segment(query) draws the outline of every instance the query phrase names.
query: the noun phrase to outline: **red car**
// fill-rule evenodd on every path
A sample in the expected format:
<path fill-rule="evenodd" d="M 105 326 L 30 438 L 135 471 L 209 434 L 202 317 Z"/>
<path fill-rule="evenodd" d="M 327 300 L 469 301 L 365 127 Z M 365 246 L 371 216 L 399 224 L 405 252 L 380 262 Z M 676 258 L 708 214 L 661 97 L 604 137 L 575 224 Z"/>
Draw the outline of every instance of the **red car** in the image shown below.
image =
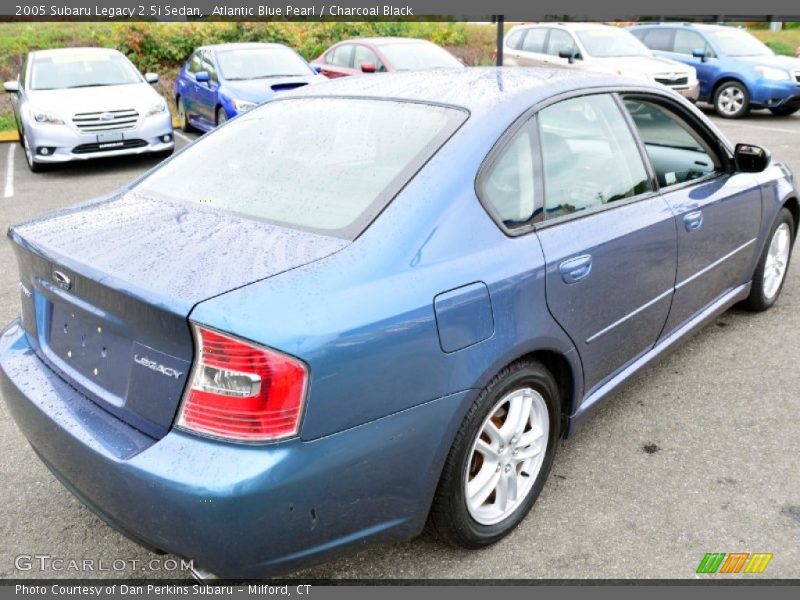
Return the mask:
<path fill-rule="evenodd" d="M 384 37 L 382 38 L 367 38 L 344 41 L 331 47 L 312 63 L 319 66 L 323 75 L 333 78 L 365 73 L 405 71 L 412 71 L 444 67 L 464 67 L 463 63 L 447 51 L 433 43 L 421 39 Z"/>

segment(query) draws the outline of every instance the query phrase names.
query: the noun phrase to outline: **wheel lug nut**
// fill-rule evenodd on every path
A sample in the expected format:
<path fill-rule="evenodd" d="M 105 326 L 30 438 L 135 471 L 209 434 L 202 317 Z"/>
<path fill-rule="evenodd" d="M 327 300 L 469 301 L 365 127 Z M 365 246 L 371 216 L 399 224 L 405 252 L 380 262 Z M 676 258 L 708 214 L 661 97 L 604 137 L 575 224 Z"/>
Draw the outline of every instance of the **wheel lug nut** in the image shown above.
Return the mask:
<path fill-rule="evenodd" d="M 510 471 L 510 465 L 506 465 L 505 467 L 505 471 L 508 472 Z"/>
<path fill-rule="evenodd" d="M 519 452 L 516 448 L 513 452 L 513 456 L 517 456 L 519 453 Z"/>
<path fill-rule="evenodd" d="M 496 472 L 500 472 L 501 468 L 500 465 L 497 465 L 496 470 Z"/>

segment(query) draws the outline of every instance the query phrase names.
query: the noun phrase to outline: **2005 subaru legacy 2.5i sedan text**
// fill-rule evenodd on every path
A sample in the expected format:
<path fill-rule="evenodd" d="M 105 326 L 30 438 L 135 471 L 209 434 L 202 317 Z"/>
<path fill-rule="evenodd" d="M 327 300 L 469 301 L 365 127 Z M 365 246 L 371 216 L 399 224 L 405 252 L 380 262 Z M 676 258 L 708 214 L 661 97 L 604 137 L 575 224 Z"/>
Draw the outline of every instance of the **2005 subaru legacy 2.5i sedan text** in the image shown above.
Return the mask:
<path fill-rule="evenodd" d="M 603 399 L 640 369 L 737 301 L 763 311 L 779 298 L 800 211 L 791 172 L 758 146 L 732 146 L 692 105 L 660 85 L 582 72 L 487 68 L 354 78 L 292 92 L 233 120 L 116 194 L 15 226 L 9 232 L 19 262 L 22 315 L 0 337 L 0 379 L 10 412 L 40 457 L 64 484 L 104 519 L 146 546 L 191 558 L 202 573 L 226 577 L 258 577 L 288 571 L 374 542 L 411 538 L 428 523 L 446 542 L 474 549 L 498 541 L 522 520 L 543 488 L 560 438 L 571 434 Z"/>

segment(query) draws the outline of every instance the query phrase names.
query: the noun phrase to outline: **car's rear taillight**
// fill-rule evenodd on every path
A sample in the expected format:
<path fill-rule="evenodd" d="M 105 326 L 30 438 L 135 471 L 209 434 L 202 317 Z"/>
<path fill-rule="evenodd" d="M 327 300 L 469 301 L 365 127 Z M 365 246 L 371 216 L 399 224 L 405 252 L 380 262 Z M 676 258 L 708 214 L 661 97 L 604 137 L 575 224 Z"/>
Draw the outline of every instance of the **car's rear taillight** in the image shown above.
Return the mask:
<path fill-rule="evenodd" d="M 290 437 L 298 433 L 307 381 L 306 366 L 298 360 L 268 349 L 194 324 L 196 355 L 191 378 L 176 423 L 178 427 L 218 437 L 244 441 L 264 441 Z"/>

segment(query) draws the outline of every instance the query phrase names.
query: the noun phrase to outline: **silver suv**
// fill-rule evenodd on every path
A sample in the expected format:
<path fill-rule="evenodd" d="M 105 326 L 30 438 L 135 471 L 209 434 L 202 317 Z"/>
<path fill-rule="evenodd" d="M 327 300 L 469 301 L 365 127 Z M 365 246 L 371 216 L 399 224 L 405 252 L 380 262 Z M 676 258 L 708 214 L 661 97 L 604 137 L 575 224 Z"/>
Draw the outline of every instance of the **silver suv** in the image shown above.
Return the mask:
<path fill-rule="evenodd" d="M 504 38 L 504 50 L 505 64 L 511 66 L 530 66 L 583 69 L 640 78 L 663 84 L 694 102 L 700 93 L 695 68 L 678 62 L 657 57 L 643 44 L 626 30 L 607 25 L 594 23 L 541 23 L 523 25 L 512 28 Z"/>

